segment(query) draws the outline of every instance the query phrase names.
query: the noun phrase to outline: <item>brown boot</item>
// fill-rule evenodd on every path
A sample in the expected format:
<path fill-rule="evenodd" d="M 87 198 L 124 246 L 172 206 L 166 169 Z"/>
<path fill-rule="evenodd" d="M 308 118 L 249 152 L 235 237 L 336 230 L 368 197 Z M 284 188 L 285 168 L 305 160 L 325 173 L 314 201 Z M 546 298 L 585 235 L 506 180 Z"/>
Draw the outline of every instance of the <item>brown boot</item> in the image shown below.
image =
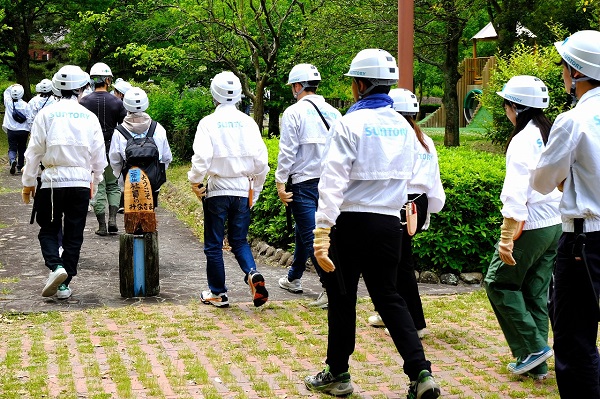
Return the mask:
<path fill-rule="evenodd" d="M 96 215 L 99 225 L 99 229 L 94 233 L 101 236 L 107 236 L 108 234 L 106 222 L 105 218 L 105 214 L 98 214 L 100 215 Z"/>
<path fill-rule="evenodd" d="M 116 234 L 118 231 L 117 223 L 116 222 L 116 217 L 118 209 L 118 206 L 114 206 L 110 205 L 109 208 L 108 230 L 109 234 Z"/>

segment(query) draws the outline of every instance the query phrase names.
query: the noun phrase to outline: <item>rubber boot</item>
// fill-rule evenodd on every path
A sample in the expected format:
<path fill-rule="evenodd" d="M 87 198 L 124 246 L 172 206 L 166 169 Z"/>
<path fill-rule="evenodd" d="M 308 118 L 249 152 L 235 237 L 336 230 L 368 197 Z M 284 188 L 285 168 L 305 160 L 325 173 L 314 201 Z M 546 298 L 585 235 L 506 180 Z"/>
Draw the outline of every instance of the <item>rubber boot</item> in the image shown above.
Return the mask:
<path fill-rule="evenodd" d="M 108 235 L 105 217 L 105 214 L 98 214 L 100 215 L 96 215 L 99 225 L 99 229 L 94 233 L 101 236 L 106 236 Z"/>
<path fill-rule="evenodd" d="M 116 234 L 118 231 L 118 229 L 116 221 L 116 217 L 118 209 L 118 206 L 114 206 L 110 205 L 109 208 L 108 230 L 109 234 Z"/>

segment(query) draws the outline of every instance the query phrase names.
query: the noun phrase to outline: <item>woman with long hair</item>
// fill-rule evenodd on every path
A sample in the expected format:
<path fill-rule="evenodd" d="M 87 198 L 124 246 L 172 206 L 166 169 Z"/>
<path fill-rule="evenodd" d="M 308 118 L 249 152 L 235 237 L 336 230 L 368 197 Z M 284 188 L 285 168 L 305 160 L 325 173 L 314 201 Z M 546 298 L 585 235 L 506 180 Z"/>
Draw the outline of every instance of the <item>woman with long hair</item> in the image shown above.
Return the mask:
<path fill-rule="evenodd" d="M 516 361 L 508 364 L 509 371 L 518 375 L 528 375 L 536 379 L 546 378 L 548 369 L 546 361 L 553 353 L 547 342 L 549 328 L 547 302 L 549 286 L 559 238 L 562 231 L 560 214 L 558 209 L 561 194 L 557 189 L 544 196 L 530 186 L 530 177 L 538 162 L 547 142 L 551 125 L 543 110 L 549 106 L 549 97 L 547 88 L 541 80 L 532 76 L 521 75 L 511 78 L 497 94 L 504 98 L 504 110 L 514 129 L 508 140 L 506 151 L 506 174 L 501 194 L 503 223 L 501 227 L 500 239 L 493 256 L 484 283 L 487 294 L 507 342 Z"/>

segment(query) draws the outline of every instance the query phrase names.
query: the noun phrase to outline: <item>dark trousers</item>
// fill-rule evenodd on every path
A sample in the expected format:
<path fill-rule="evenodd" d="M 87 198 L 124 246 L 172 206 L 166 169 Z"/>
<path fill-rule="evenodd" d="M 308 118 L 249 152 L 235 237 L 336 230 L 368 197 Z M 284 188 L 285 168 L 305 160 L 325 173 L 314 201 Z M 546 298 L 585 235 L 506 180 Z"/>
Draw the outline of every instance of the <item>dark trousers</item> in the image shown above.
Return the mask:
<path fill-rule="evenodd" d="M 291 185 L 291 190 L 293 194 L 293 201 L 289 204 L 295 223 L 295 241 L 294 260 L 288 272 L 288 281 L 302 278 L 303 274 L 306 269 L 306 261 L 310 257 L 320 278 L 322 271 L 314 256 L 313 243 L 314 239 L 315 217 L 319 199 L 318 188 L 319 179 L 312 179 L 307 181 Z"/>
<path fill-rule="evenodd" d="M 425 359 L 423 348 L 405 301 L 399 294 L 396 288 L 397 269 L 400 258 L 400 244 L 402 236 L 402 228 L 398 217 L 369 213 L 342 212 L 337 220 L 336 226 L 332 231 L 331 246 L 329 254 L 336 267 L 335 272 L 323 273 L 328 299 L 328 345 L 326 362 L 334 375 L 348 371 L 349 359 L 355 347 L 357 288 L 361 273 L 374 305 L 388 329 L 396 347 L 404 361 L 404 371 L 412 381 L 417 379 L 419 372 L 423 370 L 430 370 L 430 362 Z"/>
<path fill-rule="evenodd" d="M 396 284 L 398 292 L 405 301 L 409 311 L 412 317 L 417 330 L 421 330 L 426 327 L 426 323 L 416 277 L 415 272 L 414 261 L 412 253 L 412 237 L 407 232 L 406 225 L 403 225 L 403 231 L 401 245 L 401 258 L 398 269 Z M 428 199 L 426 194 L 419 195 L 415 194 L 409 194 L 409 200 L 414 200 L 417 206 L 417 233 L 421 231 L 427 217 L 428 203 Z M 404 209 L 401 213 L 402 222 L 406 221 Z"/>
<path fill-rule="evenodd" d="M 550 306 L 550 318 L 554 334 L 555 370 L 560 395 L 562 399 L 577 398 L 596 399 L 600 398 L 600 359 L 596 343 L 598 332 L 599 309 L 597 292 L 600 292 L 600 232 L 586 233 L 585 246 L 589 275 L 583 261 L 575 259 L 572 250 L 575 233 L 563 233 L 559 241 Z"/>
<path fill-rule="evenodd" d="M 8 145 L 9 149 L 8 152 L 9 162 L 12 162 L 12 160 L 17 160 L 17 165 L 20 170 L 24 165 L 24 154 L 26 150 L 29 131 L 23 130 L 14 131 L 9 129 L 7 133 L 8 139 Z"/>
<path fill-rule="evenodd" d="M 83 241 L 83 234 L 86 222 L 87 211 L 90 197 L 90 189 L 81 187 L 66 187 L 68 188 L 41 189 L 36 193 L 34 201 L 37 211 L 36 220 L 41 229 L 38 236 L 45 264 L 50 270 L 54 270 L 58 265 L 62 265 L 68 273 L 68 277 L 64 284 L 69 284 L 73 276 L 77 275 L 77 266 Z M 64 222 L 62 241 L 63 253 L 59 257 L 59 233 Z"/>

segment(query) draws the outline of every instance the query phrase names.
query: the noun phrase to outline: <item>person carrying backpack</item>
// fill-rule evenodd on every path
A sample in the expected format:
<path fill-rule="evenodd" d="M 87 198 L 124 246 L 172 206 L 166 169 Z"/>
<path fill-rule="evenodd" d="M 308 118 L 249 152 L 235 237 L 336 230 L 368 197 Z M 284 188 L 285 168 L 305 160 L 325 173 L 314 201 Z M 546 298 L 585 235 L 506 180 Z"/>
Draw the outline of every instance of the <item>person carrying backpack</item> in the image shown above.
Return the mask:
<path fill-rule="evenodd" d="M 30 110 L 28 103 L 23 100 L 24 90 L 23 86 L 19 84 L 13 84 L 6 89 L 4 93 L 4 100 L 5 110 L 2 128 L 7 133 L 9 146 L 8 155 L 10 167 L 10 174 L 13 175 L 17 172 L 20 172 L 24 164 L 24 154 L 27 147 L 27 142 L 32 122 Z"/>
<path fill-rule="evenodd" d="M 166 179 L 166 170 L 172 159 L 172 155 L 165 129 L 157 122 L 152 120 L 150 116 L 145 112 L 149 105 L 147 94 L 140 88 L 132 88 L 126 92 L 123 101 L 127 114 L 122 123 L 114 131 L 109 152 L 109 161 L 115 177 L 119 178 L 119 184 L 123 187 L 126 175 L 130 167 L 137 166 L 146 172 L 152 185 L 154 205 L 156 207 L 160 186 Z"/>

